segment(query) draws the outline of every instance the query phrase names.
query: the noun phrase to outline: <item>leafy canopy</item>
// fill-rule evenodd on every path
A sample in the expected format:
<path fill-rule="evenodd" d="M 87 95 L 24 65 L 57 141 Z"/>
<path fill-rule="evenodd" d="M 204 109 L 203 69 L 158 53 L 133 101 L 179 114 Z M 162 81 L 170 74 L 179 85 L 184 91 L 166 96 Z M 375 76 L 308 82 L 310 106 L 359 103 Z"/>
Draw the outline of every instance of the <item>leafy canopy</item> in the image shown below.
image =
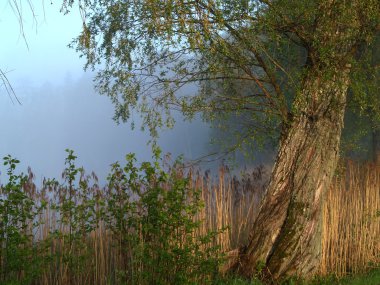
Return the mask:
<path fill-rule="evenodd" d="M 110 97 L 115 106 L 115 121 L 127 121 L 135 109 L 143 117 L 143 125 L 148 127 L 152 136 L 156 137 L 158 127 L 173 125 L 172 110 L 179 110 L 190 120 L 199 111 L 206 120 L 220 119 L 229 114 L 246 114 L 244 124 L 249 126 L 240 137 L 241 141 L 254 139 L 260 132 L 274 130 L 282 123 L 288 123 L 294 110 L 294 97 L 299 95 L 298 89 L 306 68 L 328 66 L 341 62 L 348 62 L 361 73 L 361 65 L 354 63 L 354 57 L 349 60 L 340 58 L 339 44 L 323 37 L 325 28 L 350 36 L 340 38 L 341 43 L 348 41 L 367 46 L 372 42 L 373 32 L 379 28 L 379 0 L 328 1 L 324 0 L 305 1 L 277 0 L 143 0 L 139 1 L 129 0 L 108 1 L 104 0 L 63 0 L 63 9 L 66 13 L 77 2 L 83 16 L 83 31 L 72 44 L 87 60 L 86 68 L 100 68 L 96 80 L 98 91 Z M 323 17 L 337 17 L 336 27 L 323 27 Z M 373 91 L 361 104 L 367 104 L 374 95 Z"/>

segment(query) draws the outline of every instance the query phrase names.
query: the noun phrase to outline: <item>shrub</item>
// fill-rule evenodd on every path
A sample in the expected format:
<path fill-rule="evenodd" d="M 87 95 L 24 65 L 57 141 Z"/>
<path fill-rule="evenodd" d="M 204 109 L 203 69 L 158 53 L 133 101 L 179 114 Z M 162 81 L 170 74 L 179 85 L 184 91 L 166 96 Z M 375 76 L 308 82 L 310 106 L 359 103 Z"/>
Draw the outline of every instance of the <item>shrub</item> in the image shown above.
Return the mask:
<path fill-rule="evenodd" d="M 221 261 L 220 249 L 214 245 L 217 232 L 200 233 L 201 220 L 196 220 L 196 216 L 203 206 L 199 190 L 194 190 L 189 184 L 189 180 L 174 167 L 164 171 L 159 165 L 157 156 L 155 163 L 144 162 L 137 168 L 135 156 L 131 154 L 127 155 L 126 165 L 122 166 L 118 163 L 113 164 L 106 188 L 101 189 L 95 184 L 90 186 L 90 177 L 85 175 L 84 170 L 75 165 L 76 157 L 72 150 L 68 150 L 61 184 L 55 179 L 45 181 L 42 189 L 37 190 L 30 175 L 14 174 L 19 161 L 10 156 L 4 157 L 4 163 L 8 168 L 8 182 L 1 188 L 0 205 L 0 284 L 162 284 L 204 284 L 211 283 Z"/>
<path fill-rule="evenodd" d="M 202 222 L 194 220 L 195 215 L 203 206 L 200 196 L 200 191 L 189 188 L 189 180 L 177 173 L 175 167 L 166 173 L 156 165 L 146 162 L 136 169 L 134 155 L 127 155 L 127 165 L 123 168 L 118 164 L 114 164 L 109 179 L 107 209 L 107 222 L 114 235 L 121 238 L 122 252 L 126 259 L 126 269 L 123 274 L 124 281 L 130 284 L 194 284 L 209 283 L 216 272 L 221 258 L 218 248 L 211 245 L 212 240 L 218 232 L 210 232 L 205 235 L 196 235 Z"/>
<path fill-rule="evenodd" d="M 3 158 L 5 167 L 7 165 L 7 177 L 8 181 L 5 186 L 1 186 L 0 191 L 0 280 L 1 284 L 30 284 L 40 273 L 44 261 L 39 252 L 40 248 L 34 239 L 33 232 L 39 225 L 40 222 L 38 216 L 46 205 L 43 203 L 39 204 L 33 200 L 33 189 L 26 187 L 28 179 L 27 175 L 15 173 L 16 167 L 19 161 L 9 155 Z"/>

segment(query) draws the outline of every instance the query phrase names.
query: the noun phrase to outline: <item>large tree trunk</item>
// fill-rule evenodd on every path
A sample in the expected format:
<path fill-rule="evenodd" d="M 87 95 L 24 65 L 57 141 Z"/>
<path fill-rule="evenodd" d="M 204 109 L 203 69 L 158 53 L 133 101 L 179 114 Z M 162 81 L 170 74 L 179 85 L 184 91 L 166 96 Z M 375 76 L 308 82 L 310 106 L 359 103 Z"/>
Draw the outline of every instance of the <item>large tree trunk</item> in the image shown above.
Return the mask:
<path fill-rule="evenodd" d="M 236 266 L 239 273 L 249 277 L 262 268 L 268 277 L 276 279 L 288 275 L 300 275 L 304 277 L 314 275 L 317 271 L 319 264 L 321 252 L 321 215 L 324 192 L 329 186 L 338 161 L 340 140 L 346 99 L 346 93 L 349 83 L 349 71 L 347 66 L 335 69 L 329 78 L 323 76 L 323 70 L 316 71 L 311 68 L 305 78 L 301 92 L 300 100 L 296 104 L 299 109 L 281 142 L 276 162 L 266 194 L 258 216 L 254 223 L 249 245 L 241 249 L 239 261 Z"/>
<path fill-rule="evenodd" d="M 328 0 L 319 2 L 319 12 L 312 34 L 314 39 L 306 46 L 308 50 L 308 64 L 303 81 L 294 103 L 294 114 L 281 140 L 278 154 L 266 195 L 257 218 L 254 222 L 249 244 L 241 250 L 234 268 L 240 273 L 249 277 L 260 271 L 267 277 L 275 279 L 295 275 L 307 278 L 318 273 L 321 251 L 322 210 L 325 192 L 332 180 L 339 157 L 339 147 L 351 67 L 350 63 L 360 37 L 361 18 L 359 6 L 367 2 L 353 1 L 333 1 Z M 336 20 L 344 18 L 344 23 Z"/>
<path fill-rule="evenodd" d="M 346 100 L 346 96 L 350 78 L 351 63 L 355 52 L 364 32 L 370 33 L 363 21 L 365 11 L 374 11 L 377 2 L 356 0 L 348 1 L 318 1 L 318 11 L 310 31 L 311 39 L 304 45 L 308 52 L 308 59 L 302 83 L 293 104 L 294 112 L 281 139 L 278 155 L 264 200 L 257 218 L 254 222 L 249 244 L 240 250 L 238 259 L 233 267 L 237 272 L 249 277 L 260 271 L 267 278 L 276 279 L 293 275 L 309 278 L 318 273 L 320 263 L 321 247 L 322 211 L 325 192 L 330 185 L 339 157 L 339 150 Z"/>

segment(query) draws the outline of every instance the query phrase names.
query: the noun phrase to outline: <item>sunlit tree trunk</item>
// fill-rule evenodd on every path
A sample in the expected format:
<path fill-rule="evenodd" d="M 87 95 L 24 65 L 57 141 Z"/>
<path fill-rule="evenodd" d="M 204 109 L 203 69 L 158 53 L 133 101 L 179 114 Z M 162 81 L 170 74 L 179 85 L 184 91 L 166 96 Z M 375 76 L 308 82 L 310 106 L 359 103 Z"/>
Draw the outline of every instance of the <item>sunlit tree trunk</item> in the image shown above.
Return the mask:
<path fill-rule="evenodd" d="M 322 211 L 325 193 L 331 183 L 338 162 L 341 133 L 342 132 L 347 90 L 350 83 L 351 63 L 360 39 L 361 15 L 358 11 L 359 7 L 365 7 L 364 2 L 356 1 L 351 2 L 326 0 L 319 2 L 318 8 L 320 12 L 314 24 L 311 42 L 305 46 L 308 51 L 308 59 L 301 86 L 297 92 L 293 110 L 282 136 L 276 162 L 271 177 L 267 191 L 257 218 L 253 223 L 253 228 L 248 245 L 240 250 L 239 257 L 234 267 L 240 274 L 250 277 L 259 272 L 268 278 L 275 279 L 295 275 L 308 278 L 318 274 L 321 252 Z"/>
<path fill-rule="evenodd" d="M 241 250 L 238 271 L 243 274 L 250 277 L 262 267 L 267 276 L 275 279 L 288 275 L 311 276 L 317 272 L 321 253 L 321 215 L 324 193 L 329 186 L 337 164 L 339 155 L 339 148 L 346 98 L 346 93 L 349 83 L 349 66 L 342 68 L 336 68 L 331 76 L 325 78 L 322 71 L 317 72 L 311 69 L 305 79 L 300 95 L 301 100 L 296 103 L 299 110 L 293 119 L 291 124 L 282 138 L 276 162 L 262 207 L 254 224 L 249 244 Z"/>

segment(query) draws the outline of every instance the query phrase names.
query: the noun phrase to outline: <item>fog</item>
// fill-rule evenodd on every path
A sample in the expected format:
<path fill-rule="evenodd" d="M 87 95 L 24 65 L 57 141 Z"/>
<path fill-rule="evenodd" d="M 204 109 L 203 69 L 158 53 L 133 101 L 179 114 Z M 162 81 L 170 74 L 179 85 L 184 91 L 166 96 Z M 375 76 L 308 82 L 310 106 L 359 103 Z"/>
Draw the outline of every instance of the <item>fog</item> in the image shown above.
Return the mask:
<path fill-rule="evenodd" d="M 93 73 L 83 71 L 84 62 L 74 50 L 67 47 L 73 38 L 79 34 L 81 26 L 81 18 L 77 10 L 65 16 L 60 13 L 59 0 L 51 4 L 43 1 L 36 1 L 34 9 L 35 17 L 32 16 L 27 6 L 21 7 L 24 35 L 20 31 L 20 27 L 17 17 L 8 4 L 4 3 L 0 7 L 0 32 L 2 36 L 2 45 L 0 45 L 0 67 L 7 77 L 21 103 L 18 104 L 13 95 L 6 92 L 5 86 L 0 87 L 0 131 L 1 135 L 0 146 L 0 157 L 10 154 L 22 161 L 19 169 L 25 172 L 29 165 L 36 175 L 38 184 L 44 177 L 59 178 L 64 167 L 65 149 L 73 149 L 78 157 L 77 165 L 84 167 L 88 173 L 94 171 L 98 176 L 100 181 L 104 183 L 111 164 L 116 161 L 123 162 L 126 153 L 135 152 L 139 161 L 151 160 L 151 148 L 147 144 L 150 138 L 148 134 L 140 131 L 141 121 L 137 113 L 133 119 L 136 123 L 136 129 L 132 131 L 129 124 L 117 124 L 112 120 L 114 109 L 108 97 L 98 95 L 93 88 Z M 170 152 L 174 158 L 181 154 L 187 159 L 196 159 L 210 153 L 210 128 L 198 118 L 192 122 L 184 122 L 178 113 L 175 117 L 177 122 L 173 130 L 164 130 L 160 132 L 159 144 L 164 153 Z M 262 163 L 263 156 L 258 156 L 258 163 Z M 202 164 L 203 169 L 210 167 L 210 164 Z M 3 174 L 5 167 L 0 167 Z M 0 179 L 4 181 L 4 174 Z"/>
<path fill-rule="evenodd" d="M 141 123 L 137 113 L 135 119 L 137 129 L 132 131 L 129 124 L 116 124 L 113 120 L 113 106 L 108 98 L 97 94 L 94 89 L 92 79 L 94 74 L 83 71 L 84 62 L 75 51 L 66 47 L 78 33 L 81 26 L 81 18 L 76 10 L 66 16 L 59 13 L 59 3 L 50 4 L 45 1 L 44 7 L 36 1 L 34 18 L 27 6 L 22 7 L 23 25 L 25 41 L 17 18 L 8 3 L 3 2 L 0 8 L 0 31 L 2 35 L 2 44 L 0 48 L 0 68 L 7 76 L 21 105 L 6 90 L 4 85 L 0 90 L 0 110 L 1 114 L 0 129 L 2 139 L 0 141 L 0 157 L 10 154 L 21 161 L 20 170 L 24 171 L 30 165 L 39 181 L 44 177 L 60 177 L 64 166 L 65 148 L 73 149 L 78 156 L 78 166 L 84 166 L 87 172 L 94 171 L 103 182 L 108 172 L 110 164 L 116 161 L 123 161 L 125 154 L 134 151 L 139 161 L 152 159 L 151 148 L 147 144 L 150 135 L 139 130 Z M 191 124 L 181 122 L 182 118 L 176 117 L 178 123 L 173 131 L 162 131 L 159 143 L 165 153 L 170 151 L 174 157 L 182 153 L 188 158 L 194 158 L 203 154 L 208 141 L 208 126 L 198 121 Z M 196 133 L 196 137 L 189 134 Z M 2 167 L 2 173 L 6 170 Z"/>
<path fill-rule="evenodd" d="M 78 164 L 89 171 L 94 171 L 103 181 L 108 171 L 110 164 L 116 161 L 123 161 L 125 154 L 135 152 L 139 161 L 152 159 L 151 148 L 147 144 L 150 138 L 148 134 L 141 131 L 137 128 L 133 131 L 128 123 L 118 125 L 112 120 L 113 112 L 113 106 L 107 97 L 99 95 L 93 90 L 92 74 L 84 74 L 80 79 L 74 79 L 67 75 L 62 85 L 46 83 L 37 88 L 26 84 L 18 83 L 15 87 L 23 105 L 14 104 L 3 94 L 0 107 L 1 116 L 0 131 L 3 138 L 0 142 L 0 156 L 10 154 L 21 160 L 23 169 L 30 165 L 38 176 L 59 177 L 64 165 L 65 149 L 69 148 L 74 150 L 79 157 Z M 202 155 L 202 150 L 206 151 L 208 139 L 208 126 L 197 121 L 190 124 L 181 122 L 181 118 L 177 118 L 179 121 L 174 130 L 163 131 L 159 143 L 164 152 L 170 152 L 175 156 L 183 153 L 186 158 L 193 158 Z M 141 125 L 139 117 L 135 117 L 137 127 Z M 191 135 L 196 132 L 196 137 Z"/>

